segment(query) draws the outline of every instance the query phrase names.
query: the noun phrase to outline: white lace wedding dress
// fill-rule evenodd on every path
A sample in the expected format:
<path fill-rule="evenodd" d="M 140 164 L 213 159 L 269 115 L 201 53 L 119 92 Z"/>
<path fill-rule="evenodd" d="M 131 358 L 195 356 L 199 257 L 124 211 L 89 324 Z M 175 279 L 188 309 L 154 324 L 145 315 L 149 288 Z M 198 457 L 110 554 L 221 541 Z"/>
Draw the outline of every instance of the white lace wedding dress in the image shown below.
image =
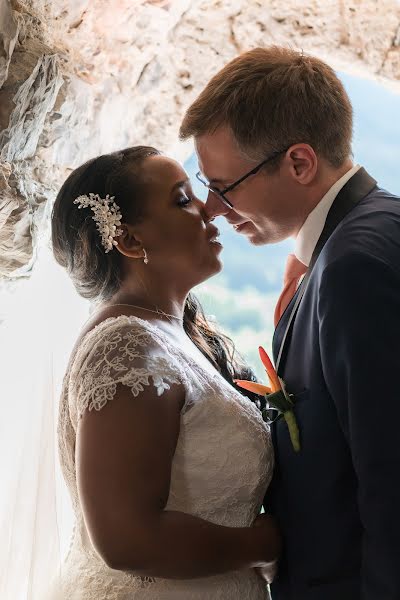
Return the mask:
<path fill-rule="evenodd" d="M 132 402 L 148 384 L 155 386 L 159 396 L 174 382 L 185 386 L 186 398 L 181 417 L 181 427 L 173 463 L 169 498 L 166 509 L 193 514 L 214 523 L 232 527 L 250 526 L 259 512 L 263 497 L 272 474 L 273 456 L 269 431 L 256 406 L 231 387 L 213 368 L 198 363 L 170 340 L 159 327 L 135 317 L 122 315 L 105 320 L 84 336 L 75 354 L 70 360 L 63 384 L 58 429 L 61 466 L 72 500 L 76 521 L 71 545 L 60 575 L 52 583 L 45 600 L 215 600 L 260 600 L 270 598 L 266 586 L 253 570 L 242 570 L 211 577 L 188 580 L 171 580 L 141 577 L 109 568 L 95 551 L 86 530 L 77 491 L 74 450 L 78 418 L 86 410 L 100 410 L 114 398 L 117 383 L 122 383 L 132 389 Z"/>

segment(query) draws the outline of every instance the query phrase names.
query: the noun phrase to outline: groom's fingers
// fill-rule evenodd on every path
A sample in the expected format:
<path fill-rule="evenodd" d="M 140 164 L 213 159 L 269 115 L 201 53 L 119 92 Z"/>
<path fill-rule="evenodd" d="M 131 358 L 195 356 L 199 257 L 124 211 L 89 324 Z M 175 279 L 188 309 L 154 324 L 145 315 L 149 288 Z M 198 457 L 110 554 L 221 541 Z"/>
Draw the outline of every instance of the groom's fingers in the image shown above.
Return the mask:
<path fill-rule="evenodd" d="M 271 584 L 275 577 L 277 572 L 277 561 L 274 561 L 262 567 L 258 567 L 254 569 L 260 578 L 261 577 L 267 584 Z"/>

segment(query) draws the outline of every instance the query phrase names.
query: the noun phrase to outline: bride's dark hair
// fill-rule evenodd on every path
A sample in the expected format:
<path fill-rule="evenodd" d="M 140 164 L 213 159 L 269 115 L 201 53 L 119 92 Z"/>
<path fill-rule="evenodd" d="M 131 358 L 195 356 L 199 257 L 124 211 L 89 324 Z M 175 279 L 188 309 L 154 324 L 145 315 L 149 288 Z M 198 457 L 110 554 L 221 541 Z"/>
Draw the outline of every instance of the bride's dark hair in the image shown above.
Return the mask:
<path fill-rule="evenodd" d="M 66 269 L 77 291 L 83 297 L 97 302 L 108 301 L 118 290 L 121 284 L 122 256 L 116 249 L 106 254 L 101 243 L 101 239 L 90 210 L 80 210 L 73 200 L 79 196 L 94 193 L 103 198 L 107 195 L 114 196 L 124 220 L 130 223 L 139 222 L 146 214 L 145 190 L 141 175 L 141 166 L 147 157 L 161 154 L 157 149 L 146 146 L 136 146 L 89 160 L 71 173 L 62 186 L 55 201 L 52 212 L 52 244 L 54 257 L 59 264 Z M 197 347 L 220 372 L 223 377 L 235 387 L 234 379 L 255 379 L 253 373 L 242 361 L 235 351 L 232 341 L 207 320 L 199 302 L 194 295 L 190 294 L 185 305 L 184 316 L 184 328 L 190 338 Z M 239 390 L 253 400 L 258 398 L 253 393 Z"/>

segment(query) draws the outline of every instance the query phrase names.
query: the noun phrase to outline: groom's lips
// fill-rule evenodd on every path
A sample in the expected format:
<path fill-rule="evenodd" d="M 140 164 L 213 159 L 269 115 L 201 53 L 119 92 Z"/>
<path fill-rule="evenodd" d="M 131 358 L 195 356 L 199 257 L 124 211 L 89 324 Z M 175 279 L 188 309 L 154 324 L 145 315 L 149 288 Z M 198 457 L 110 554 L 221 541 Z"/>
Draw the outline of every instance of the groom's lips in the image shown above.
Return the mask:
<path fill-rule="evenodd" d="M 249 221 L 244 222 L 239 224 L 234 224 L 233 226 L 236 232 L 240 233 L 242 229 L 244 229 L 249 223 Z"/>

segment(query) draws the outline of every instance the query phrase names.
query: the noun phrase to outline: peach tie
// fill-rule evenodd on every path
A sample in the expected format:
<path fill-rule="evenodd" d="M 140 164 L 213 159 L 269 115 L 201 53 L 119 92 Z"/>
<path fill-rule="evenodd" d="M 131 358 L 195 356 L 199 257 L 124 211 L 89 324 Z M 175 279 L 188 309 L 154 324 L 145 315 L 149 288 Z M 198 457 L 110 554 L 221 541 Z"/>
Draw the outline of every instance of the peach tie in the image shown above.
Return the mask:
<path fill-rule="evenodd" d="M 275 328 L 294 295 L 296 291 L 301 277 L 307 272 L 307 266 L 302 263 L 294 254 L 289 254 L 287 259 L 284 276 L 284 287 L 277 302 L 274 315 L 274 320 Z"/>

